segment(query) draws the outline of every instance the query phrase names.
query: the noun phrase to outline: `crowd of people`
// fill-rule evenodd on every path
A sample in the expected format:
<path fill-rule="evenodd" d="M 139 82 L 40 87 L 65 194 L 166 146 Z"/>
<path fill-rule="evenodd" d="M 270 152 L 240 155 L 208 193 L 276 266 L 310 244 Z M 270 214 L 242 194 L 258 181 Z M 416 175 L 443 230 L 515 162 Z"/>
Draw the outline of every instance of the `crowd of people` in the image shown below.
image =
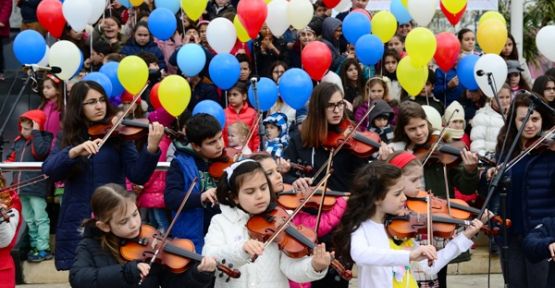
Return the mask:
<path fill-rule="evenodd" d="M 13 171 L 14 186 L 0 182 L 0 206 L 4 221 L 0 221 L 0 278 L 8 280 L 6 288 L 15 286 L 15 269 L 9 252 L 14 246 L 21 224 L 26 224 L 29 241 L 27 261 L 36 262 L 54 259 L 57 270 L 70 270 L 69 283 L 74 287 L 184 287 L 348 287 L 350 281 L 332 263 L 339 261 L 348 269 L 357 264 L 359 287 L 447 287 L 447 264 L 465 260 L 474 238 L 491 216 L 499 213 L 513 221 L 506 237 L 496 237 L 492 251 L 500 248 L 505 280 L 512 287 L 551 287 L 555 282 L 555 257 L 555 146 L 550 135 L 541 147 L 532 150 L 506 172 L 507 181 L 495 192 L 484 215 L 472 215 L 465 227 L 460 227 L 447 237 L 431 236 L 421 231 L 409 237 L 398 237 L 390 230 L 391 215 L 410 221 L 415 214 L 407 210 L 407 199 L 418 199 L 423 191 L 431 191 L 436 198 L 463 200 L 480 210 L 488 192 L 488 185 L 500 166 L 487 163 L 504 161 L 511 142 L 516 141 L 510 159 L 519 156 L 538 138 L 553 130 L 555 99 L 555 68 L 534 80 L 518 55 L 515 40 L 510 35 L 500 56 L 507 61 L 507 81 L 491 99 L 481 89 L 466 89 L 459 79 L 456 66 L 446 72 L 430 62 L 427 82 L 417 96 L 410 96 L 399 83 L 396 72 L 400 60 L 405 57 L 404 40 L 416 23 L 399 24 L 396 35 L 386 44 L 383 57 L 377 65 L 363 65 L 342 34 L 341 24 L 348 11 L 334 16 L 320 0 L 314 4 L 314 16 L 307 26 L 298 30 L 291 27 L 279 38 L 264 24 L 257 38 L 247 43 L 237 42 L 231 52 L 241 65 L 240 80 L 225 92 L 211 81 L 207 66 L 196 76 L 186 78 L 191 87 L 191 102 L 179 117 L 170 117 L 165 111 L 155 108 L 149 91 L 167 75 L 182 74 L 177 64 L 178 49 L 189 42 L 201 45 L 208 60 L 217 55 L 206 39 L 206 29 L 211 20 L 221 16 L 233 21 L 238 1 L 212 0 L 199 21 L 191 20 L 181 11 L 176 14 L 177 32 L 167 41 L 155 39 L 149 30 L 148 15 L 156 6 L 150 0 L 131 10 L 112 0 L 91 34 L 66 27 L 62 38 L 77 44 L 85 58 L 82 72 L 65 83 L 53 74 L 43 75 L 38 93 L 43 103 L 18 116 L 18 135 L 13 141 L 6 162 L 43 162 L 42 172 Z M 279 86 L 281 75 L 290 68 L 301 68 L 301 50 L 311 41 L 323 41 L 333 54 L 331 66 L 302 109 L 294 109 L 281 98 L 265 113 L 256 110 L 247 95 L 251 77 L 269 77 Z M 292 256 L 280 245 L 253 236 L 248 224 L 256 215 L 269 222 L 284 220 L 272 215 L 281 208 L 279 198 L 291 190 L 305 198 L 325 176 L 325 186 L 332 191 L 350 192 L 337 197 L 327 210 L 304 206 L 291 220 L 294 229 L 314 230 L 303 257 Z M 112 98 L 99 83 L 81 79 L 111 61 L 117 62 L 129 55 L 140 56 L 149 67 L 148 87 L 135 104 L 131 95 Z M 133 243 L 156 247 L 157 239 L 143 244 L 145 223 L 176 238 L 190 240 L 189 255 L 193 262 L 186 271 L 158 263 L 126 258 L 121 249 Z M 121 133 L 106 139 L 90 131 L 114 123 L 118 118 L 145 119 L 150 123 L 142 137 L 130 139 Z M 473 31 L 464 27 L 457 33 L 462 55 L 480 55 Z M 221 105 L 225 122 L 207 113 L 192 114 L 195 105 L 204 100 L 213 100 Z M 20 1 L 25 27 L 45 33 L 30 12 L 40 1 Z M 458 161 L 448 164 L 432 152 L 438 142 L 455 147 Z M 239 271 L 241 277 L 228 279 L 216 277 L 223 264 Z M 60 205 L 57 223 L 51 224 L 46 205 Z M 353 0 L 351 9 L 364 9 L 369 1 Z M 168 171 L 155 171 L 158 162 L 171 162 Z M 502 208 L 499 191 L 507 191 L 506 206 Z M 49 236 L 55 231 L 57 247 L 50 247 Z M 45 180 L 19 185 L 42 176 Z M 131 113 L 121 115 L 130 104 Z M 317 175 L 317 169 L 330 167 Z"/>

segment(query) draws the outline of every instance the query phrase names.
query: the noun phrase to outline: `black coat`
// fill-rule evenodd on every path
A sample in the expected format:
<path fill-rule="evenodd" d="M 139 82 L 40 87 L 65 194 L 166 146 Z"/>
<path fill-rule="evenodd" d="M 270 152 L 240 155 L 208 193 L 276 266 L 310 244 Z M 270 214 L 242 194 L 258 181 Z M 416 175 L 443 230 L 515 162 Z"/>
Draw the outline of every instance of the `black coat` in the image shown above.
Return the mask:
<path fill-rule="evenodd" d="M 547 217 L 538 226 L 529 232 L 523 242 L 523 248 L 525 253 L 530 261 L 535 262 L 545 261 L 551 257 L 548 247 L 550 244 L 555 242 L 555 217 Z M 551 261 L 549 265 L 548 284 L 546 287 L 555 287 L 555 262 Z"/>
<path fill-rule="evenodd" d="M 70 271 L 69 281 L 72 287 L 98 287 L 107 288 L 138 287 L 140 276 L 136 261 L 119 264 L 112 255 L 101 247 L 98 237 L 101 232 L 95 228 L 90 228 L 85 230 L 85 234 L 77 248 L 75 261 Z M 151 268 L 149 274 L 140 286 L 146 288 L 150 287 L 187 288 L 203 288 L 212 287 L 213 278 L 213 274 L 209 273 L 198 272 L 195 263 L 190 268 L 181 274 L 175 274 L 165 267 L 156 263 Z"/>

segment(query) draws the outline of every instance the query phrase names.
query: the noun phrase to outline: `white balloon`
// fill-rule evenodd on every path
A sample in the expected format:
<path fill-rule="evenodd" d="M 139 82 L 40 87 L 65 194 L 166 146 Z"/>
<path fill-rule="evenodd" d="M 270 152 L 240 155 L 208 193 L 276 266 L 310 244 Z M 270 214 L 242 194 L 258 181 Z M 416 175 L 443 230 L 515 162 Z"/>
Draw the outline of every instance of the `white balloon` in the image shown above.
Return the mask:
<path fill-rule="evenodd" d="M 503 58 L 496 54 L 485 54 L 479 58 L 475 65 L 474 70 L 474 76 L 477 83 L 479 87 L 486 96 L 493 98 L 501 89 L 507 78 L 508 68 L 506 63 Z M 490 86 L 488 82 L 488 73 L 492 73 L 493 86 L 496 91 L 494 92 Z M 478 69 L 486 73 L 481 76 L 478 76 L 477 73 Z"/>
<path fill-rule="evenodd" d="M 416 22 L 420 26 L 427 26 L 431 21 L 434 16 L 437 7 L 439 7 L 439 0 L 408 0 L 407 10 L 408 10 L 410 15 Z"/>
<path fill-rule="evenodd" d="M 236 31 L 232 22 L 227 19 L 222 17 L 214 18 L 207 26 L 206 34 L 207 40 L 211 48 L 218 53 L 229 53 L 234 46 L 237 38 Z"/>
<path fill-rule="evenodd" d="M 88 0 L 91 6 L 91 11 L 90 16 L 88 20 L 88 24 L 92 24 L 96 23 L 105 10 L 106 6 L 106 0 Z"/>
<path fill-rule="evenodd" d="M 49 55 L 49 64 L 51 67 L 54 66 L 60 67 L 62 71 L 56 74 L 59 78 L 63 80 L 67 80 L 71 78 L 78 70 L 81 66 L 81 63 L 83 59 L 81 52 L 77 46 L 73 43 L 69 41 L 65 40 L 55 42 L 50 48 Z"/>
<path fill-rule="evenodd" d="M 338 12 L 344 12 L 348 10 L 352 7 L 352 1 L 350 0 L 341 0 L 333 9 Z"/>
<path fill-rule="evenodd" d="M 45 53 L 43 57 L 37 64 L 39 66 L 40 66 L 44 67 L 48 65 L 49 55 L 49 48 L 47 44 L 46 47 Z"/>
<path fill-rule="evenodd" d="M 540 29 L 536 36 L 536 44 L 539 51 L 547 58 L 551 61 L 555 61 L 555 25 L 548 25 L 550 26 L 545 26 Z"/>
<path fill-rule="evenodd" d="M 266 19 L 266 23 L 269 28 L 274 36 L 279 37 L 285 33 L 289 26 L 289 21 L 283 21 L 287 19 L 287 12 L 288 2 L 285 0 L 273 0 L 267 5 L 268 9 L 268 14 Z"/>
<path fill-rule="evenodd" d="M 74 31 L 80 32 L 83 31 L 89 20 L 91 16 L 92 9 L 91 5 L 88 1 L 80 0 L 65 0 L 63 4 L 62 9 L 64 17 Z"/>
<path fill-rule="evenodd" d="M 288 21 L 293 27 L 297 29 L 301 29 L 307 26 L 310 22 L 313 16 L 314 12 L 314 8 L 309 0 L 291 0 L 288 5 L 287 10 L 287 17 Z"/>

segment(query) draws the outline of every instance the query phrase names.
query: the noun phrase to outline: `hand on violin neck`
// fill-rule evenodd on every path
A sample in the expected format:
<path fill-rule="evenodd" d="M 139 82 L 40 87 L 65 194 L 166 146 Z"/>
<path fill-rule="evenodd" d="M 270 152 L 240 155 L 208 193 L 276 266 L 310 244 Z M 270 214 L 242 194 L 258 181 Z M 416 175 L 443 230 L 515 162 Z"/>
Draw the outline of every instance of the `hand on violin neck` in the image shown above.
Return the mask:
<path fill-rule="evenodd" d="M 478 164 L 478 155 L 475 153 L 469 151 L 465 148 L 461 150 L 461 156 L 465 170 L 469 173 L 473 173 L 477 170 Z"/>
<path fill-rule="evenodd" d="M 88 140 L 70 149 L 68 153 L 69 154 L 69 158 L 73 159 L 80 156 L 86 156 L 84 157 L 98 153 L 101 142 L 102 144 L 102 139 L 98 139 L 92 140 Z"/>
<path fill-rule="evenodd" d="M 485 224 L 491 219 L 495 216 L 495 214 L 489 210 L 487 208 L 482 215 L 482 218 L 481 216 L 480 221 L 484 224 Z"/>
<path fill-rule="evenodd" d="M 264 248 L 264 244 L 261 242 L 257 240 L 254 239 L 250 239 L 245 242 L 243 246 L 243 250 L 247 253 L 248 253 L 251 258 L 255 258 L 261 255 L 262 255 Z"/>
<path fill-rule="evenodd" d="M 311 178 L 303 177 L 304 178 L 299 178 L 292 183 L 294 189 L 299 192 L 306 191 L 310 188 L 312 184 L 312 180 Z"/>
<path fill-rule="evenodd" d="M 204 256 L 201 261 L 198 265 L 197 267 L 197 271 L 202 272 L 213 272 L 215 271 L 217 266 L 217 262 L 214 257 L 206 256 Z"/>
<path fill-rule="evenodd" d="M 380 147 L 378 151 L 378 159 L 384 161 L 386 161 L 390 155 L 394 153 L 393 149 L 387 144 L 384 142 L 380 142 Z"/>
<path fill-rule="evenodd" d="M 315 271 L 319 273 L 326 269 L 330 265 L 332 258 L 332 257 L 331 253 L 326 251 L 325 245 L 326 244 L 322 243 L 317 245 L 316 246 L 313 250 L 313 254 L 311 263 L 314 270 Z"/>
<path fill-rule="evenodd" d="M 149 124 L 149 128 L 147 149 L 150 153 L 155 153 L 158 151 L 160 142 L 164 134 L 164 126 L 157 122 L 152 122 L 154 123 Z"/>
<path fill-rule="evenodd" d="M 412 250 L 410 253 L 409 257 L 410 261 L 419 261 L 427 259 L 428 260 L 432 260 L 432 261 L 437 259 L 437 252 L 435 247 L 431 245 L 422 245 Z"/>
<path fill-rule="evenodd" d="M 462 233 L 469 239 L 470 239 L 476 235 L 479 232 L 483 225 L 482 221 L 478 219 L 473 219 L 470 224 Z"/>

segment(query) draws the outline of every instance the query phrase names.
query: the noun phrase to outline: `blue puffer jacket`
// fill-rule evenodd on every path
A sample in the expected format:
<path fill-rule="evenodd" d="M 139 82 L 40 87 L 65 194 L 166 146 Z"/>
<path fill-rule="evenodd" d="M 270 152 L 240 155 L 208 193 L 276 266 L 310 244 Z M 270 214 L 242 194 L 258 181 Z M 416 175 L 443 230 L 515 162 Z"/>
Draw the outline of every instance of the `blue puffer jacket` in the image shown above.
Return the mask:
<path fill-rule="evenodd" d="M 156 56 L 158 60 L 158 64 L 160 69 L 166 69 L 166 64 L 162 52 L 155 42 L 149 41 L 146 45 L 142 46 L 136 43 L 134 39 L 129 39 L 125 45 L 121 48 L 120 53 L 124 55 L 136 55 L 141 52 L 149 52 Z"/>
<path fill-rule="evenodd" d="M 164 196 L 166 207 L 172 210 L 172 216 L 174 216 L 182 201 L 194 178 L 198 176 L 198 184 L 195 185 L 181 213 L 178 217 L 172 231 L 173 236 L 179 238 L 190 239 L 195 245 L 197 253 L 201 253 L 204 243 L 204 236 L 206 233 L 212 216 L 220 212 L 219 208 L 203 207 L 201 200 L 201 193 L 210 188 L 215 187 L 215 182 L 207 172 L 208 168 L 207 163 L 197 155 L 189 146 L 185 147 L 181 147 L 177 146 L 175 157 L 172 161 L 166 176 L 166 186 Z"/>
<path fill-rule="evenodd" d="M 117 139 L 111 139 L 103 145 L 98 154 L 88 159 L 84 157 L 69 158 L 69 150 L 74 146 L 68 146 L 62 149 L 57 148 L 45 161 L 43 165 L 43 172 L 49 176 L 54 181 L 64 180 L 65 186 L 57 227 L 56 238 L 56 249 L 55 262 L 57 270 L 67 270 L 71 268 L 74 261 L 76 248 L 81 238 L 79 231 L 82 220 L 91 217 L 90 199 L 95 189 L 100 186 L 109 183 L 116 183 L 125 186 L 125 177 L 135 184 L 143 184 L 148 180 L 155 169 L 160 155 L 160 151 L 154 154 L 147 151 L 145 147 L 139 154 L 134 143 L 130 141 L 121 141 Z"/>
<path fill-rule="evenodd" d="M 544 218 L 540 225 L 536 226 L 526 237 L 523 242 L 523 249 L 528 259 L 535 263 L 549 259 L 551 259 L 551 254 L 548 246 L 553 243 L 555 243 L 555 217 Z M 555 287 L 555 262 L 551 261 L 549 265 L 549 269 L 547 287 Z"/>
<path fill-rule="evenodd" d="M 435 74 L 435 81 L 433 91 L 434 96 L 445 104 L 445 107 L 449 106 L 453 101 L 460 99 L 463 94 L 465 87 L 461 84 L 460 84 L 452 88 L 448 88 L 448 83 L 457 75 L 457 71 L 454 67 L 445 74 L 441 69 L 436 69 Z"/>

